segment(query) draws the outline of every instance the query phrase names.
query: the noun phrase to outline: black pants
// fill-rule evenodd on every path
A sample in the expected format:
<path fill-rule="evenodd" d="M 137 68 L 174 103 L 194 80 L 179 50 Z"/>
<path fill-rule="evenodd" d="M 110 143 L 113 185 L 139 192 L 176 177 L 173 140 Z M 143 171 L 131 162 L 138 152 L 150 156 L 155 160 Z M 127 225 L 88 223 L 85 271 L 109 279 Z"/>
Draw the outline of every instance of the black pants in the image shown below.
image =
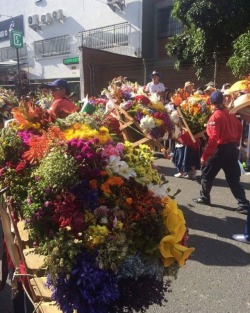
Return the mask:
<path fill-rule="evenodd" d="M 220 170 L 223 169 L 227 181 L 232 193 L 236 199 L 240 208 L 243 207 L 248 210 L 249 202 L 246 198 L 244 189 L 240 183 L 240 177 L 241 173 L 240 168 L 238 162 L 238 155 L 239 151 L 235 143 L 227 143 L 229 144 L 219 145 L 216 150 L 212 157 L 210 157 L 206 165 L 202 169 L 201 183 L 202 187 L 200 194 L 202 199 L 210 201 L 210 194 L 214 180 Z"/>

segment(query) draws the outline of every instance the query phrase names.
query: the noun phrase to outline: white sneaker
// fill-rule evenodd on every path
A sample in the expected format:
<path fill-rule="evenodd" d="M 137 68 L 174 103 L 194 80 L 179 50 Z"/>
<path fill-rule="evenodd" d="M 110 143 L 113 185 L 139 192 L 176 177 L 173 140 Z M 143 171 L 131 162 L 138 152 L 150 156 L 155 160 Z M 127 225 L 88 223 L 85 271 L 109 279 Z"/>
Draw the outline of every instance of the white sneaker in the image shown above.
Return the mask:
<path fill-rule="evenodd" d="M 236 234 L 232 236 L 233 239 L 239 242 L 250 244 L 250 240 L 248 240 L 244 234 Z"/>
<path fill-rule="evenodd" d="M 194 174 L 195 175 L 187 174 L 182 177 L 192 180 L 196 180 L 197 178 L 198 177 Z"/>
<path fill-rule="evenodd" d="M 179 172 L 180 173 L 178 173 L 173 176 L 179 178 L 185 176 L 183 174 Z"/>

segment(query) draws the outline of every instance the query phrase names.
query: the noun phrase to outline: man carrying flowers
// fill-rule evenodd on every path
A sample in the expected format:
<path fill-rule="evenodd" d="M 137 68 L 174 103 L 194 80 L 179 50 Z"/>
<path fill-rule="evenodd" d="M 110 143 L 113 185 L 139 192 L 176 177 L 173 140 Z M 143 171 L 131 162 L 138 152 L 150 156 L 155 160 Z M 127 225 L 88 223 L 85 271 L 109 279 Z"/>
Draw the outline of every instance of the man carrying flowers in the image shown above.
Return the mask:
<path fill-rule="evenodd" d="M 201 158 L 201 164 L 203 165 L 202 172 L 201 183 L 202 189 L 200 193 L 200 197 L 193 200 L 197 203 L 210 205 L 210 192 L 212 188 L 213 182 L 219 171 L 223 169 L 227 181 L 232 192 L 238 203 L 238 207 L 236 210 L 240 212 L 247 212 L 248 216 L 245 234 L 236 235 L 232 236 L 235 240 L 246 243 L 250 243 L 250 209 L 249 202 L 246 198 L 244 189 L 240 183 L 240 176 L 241 174 L 238 162 L 238 156 L 239 152 L 237 147 L 242 135 L 242 125 L 235 115 L 230 115 L 228 110 L 223 103 L 223 94 L 219 91 L 214 91 L 210 97 L 210 102 L 214 109 L 214 111 L 208 122 L 206 131 L 208 136 L 208 141 Z"/>

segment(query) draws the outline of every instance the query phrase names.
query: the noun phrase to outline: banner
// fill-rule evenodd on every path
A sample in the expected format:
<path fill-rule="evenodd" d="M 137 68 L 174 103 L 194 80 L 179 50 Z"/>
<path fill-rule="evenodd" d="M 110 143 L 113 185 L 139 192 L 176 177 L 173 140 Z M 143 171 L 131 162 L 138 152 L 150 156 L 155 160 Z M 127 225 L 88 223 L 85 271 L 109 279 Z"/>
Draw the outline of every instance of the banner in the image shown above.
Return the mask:
<path fill-rule="evenodd" d="M 23 15 L 18 15 L 20 16 L 12 17 L 10 18 L 1 22 L 0 23 L 0 42 L 8 40 L 10 40 L 10 34 L 12 30 L 14 30 L 21 31 L 24 36 L 24 30 Z"/>

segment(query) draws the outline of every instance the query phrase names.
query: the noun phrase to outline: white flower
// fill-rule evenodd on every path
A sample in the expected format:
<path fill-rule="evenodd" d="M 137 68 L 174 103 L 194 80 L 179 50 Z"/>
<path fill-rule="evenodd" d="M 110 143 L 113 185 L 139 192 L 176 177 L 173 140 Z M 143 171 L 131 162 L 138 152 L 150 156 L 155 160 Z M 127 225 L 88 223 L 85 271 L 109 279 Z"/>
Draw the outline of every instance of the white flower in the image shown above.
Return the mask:
<path fill-rule="evenodd" d="M 157 196 L 161 198 L 165 198 L 167 195 L 168 194 L 167 189 L 165 185 L 157 185 L 149 184 L 148 187 L 148 189 L 154 193 L 156 197 Z"/>
<path fill-rule="evenodd" d="M 156 124 L 155 126 L 155 122 L 153 118 L 147 115 L 148 116 L 143 117 L 140 122 L 140 126 L 143 130 L 150 131 L 155 128 Z"/>
<path fill-rule="evenodd" d="M 153 103 L 155 103 L 159 102 L 160 98 L 160 97 L 156 92 L 152 94 L 149 96 L 150 101 Z"/>
<path fill-rule="evenodd" d="M 176 110 L 172 112 L 170 116 L 171 120 L 174 124 L 178 124 L 176 123 L 180 122 L 180 118 L 178 114 L 177 110 Z"/>
<path fill-rule="evenodd" d="M 109 157 L 109 162 L 107 166 L 107 168 L 111 170 L 112 172 L 117 174 L 125 178 L 134 177 L 136 176 L 136 172 L 131 168 L 128 165 L 125 161 L 121 161 L 120 158 L 120 156 L 115 156 L 113 155 Z"/>
<path fill-rule="evenodd" d="M 127 163 L 122 161 L 124 163 L 120 165 L 119 172 L 116 172 L 123 177 L 128 179 L 130 177 L 134 177 L 136 176 L 136 172 L 131 168 L 129 167 Z"/>

